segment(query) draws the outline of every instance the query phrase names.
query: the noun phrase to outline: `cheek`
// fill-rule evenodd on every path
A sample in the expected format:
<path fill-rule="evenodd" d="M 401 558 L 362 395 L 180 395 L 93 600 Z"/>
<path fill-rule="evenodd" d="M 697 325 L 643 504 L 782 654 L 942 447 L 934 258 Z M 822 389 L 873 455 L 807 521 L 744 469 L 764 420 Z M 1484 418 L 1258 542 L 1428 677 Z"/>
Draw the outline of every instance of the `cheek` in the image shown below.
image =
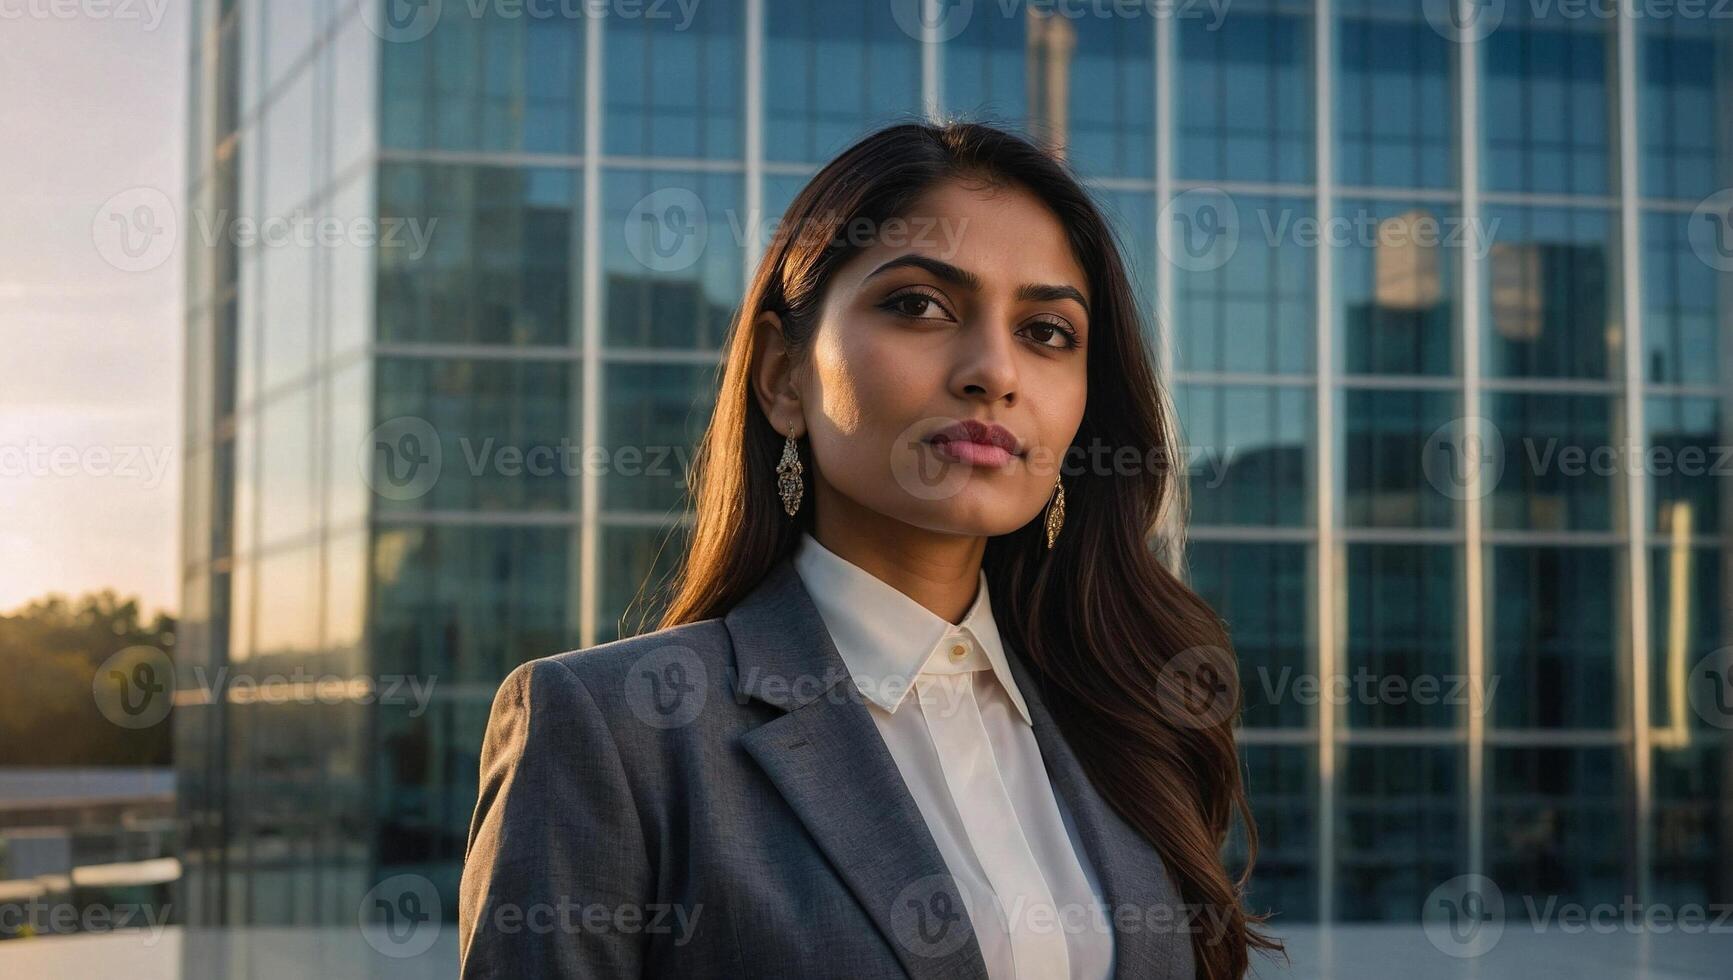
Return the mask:
<path fill-rule="evenodd" d="M 1031 393 L 1038 392 L 1039 396 L 1031 405 L 1034 423 L 1043 447 L 1056 456 L 1069 447 L 1081 425 L 1087 400 L 1087 375 L 1069 365 L 1058 366 L 1043 377 L 1029 379 Z"/>
<path fill-rule="evenodd" d="M 928 399 L 926 371 L 932 366 L 909 356 L 889 338 L 864 327 L 853 331 L 834 331 L 820 341 L 814 350 L 814 363 L 822 393 L 821 409 L 827 423 L 839 436 L 863 440 L 876 440 L 887 445 L 890 439 Z"/>

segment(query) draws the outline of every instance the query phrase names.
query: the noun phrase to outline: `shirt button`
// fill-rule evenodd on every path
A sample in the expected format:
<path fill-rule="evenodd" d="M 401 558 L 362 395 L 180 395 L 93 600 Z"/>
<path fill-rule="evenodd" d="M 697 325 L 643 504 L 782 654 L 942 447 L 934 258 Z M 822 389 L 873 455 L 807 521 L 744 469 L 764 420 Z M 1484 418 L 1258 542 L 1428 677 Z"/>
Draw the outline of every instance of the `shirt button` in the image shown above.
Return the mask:
<path fill-rule="evenodd" d="M 953 645 L 950 650 L 950 656 L 952 660 L 961 660 L 967 655 L 967 648 L 964 644 L 959 643 Z"/>

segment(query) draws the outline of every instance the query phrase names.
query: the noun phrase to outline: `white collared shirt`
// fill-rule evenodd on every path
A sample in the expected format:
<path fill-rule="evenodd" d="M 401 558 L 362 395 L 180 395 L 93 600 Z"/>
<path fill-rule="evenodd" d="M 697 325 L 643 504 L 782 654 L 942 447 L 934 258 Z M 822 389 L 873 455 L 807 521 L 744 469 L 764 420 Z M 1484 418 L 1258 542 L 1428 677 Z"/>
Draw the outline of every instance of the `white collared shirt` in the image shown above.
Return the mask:
<path fill-rule="evenodd" d="M 1070 818 L 1051 787 L 1025 702 L 1010 673 L 982 571 L 975 600 L 961 623 L 950 623 L 803 533 L 794 563 L 957 884 L 969 913 L 989 974 L 994 980 L 1108 977 L 1112 963 L 1111 917 L 1104 912 L 1099 884 Z"/>

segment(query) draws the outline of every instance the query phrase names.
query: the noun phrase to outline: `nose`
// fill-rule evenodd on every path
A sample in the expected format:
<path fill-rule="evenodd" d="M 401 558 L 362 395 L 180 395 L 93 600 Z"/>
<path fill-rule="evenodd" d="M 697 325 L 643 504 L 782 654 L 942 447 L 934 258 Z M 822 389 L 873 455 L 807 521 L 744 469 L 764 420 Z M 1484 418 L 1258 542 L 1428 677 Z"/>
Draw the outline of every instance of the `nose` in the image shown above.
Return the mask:
<path fill-rule="evenodd" d="M 956 332 L 958 343 L 953 381 L 953 393 L 966 400 L 992 402 L 1003 399 L 1009 405 L 1014 404 L 1019 394 L 1016 340 L 1010 327 L 1003 325 L 1003 318 L 983 317 L 983 324 L 975 329 Z"/>

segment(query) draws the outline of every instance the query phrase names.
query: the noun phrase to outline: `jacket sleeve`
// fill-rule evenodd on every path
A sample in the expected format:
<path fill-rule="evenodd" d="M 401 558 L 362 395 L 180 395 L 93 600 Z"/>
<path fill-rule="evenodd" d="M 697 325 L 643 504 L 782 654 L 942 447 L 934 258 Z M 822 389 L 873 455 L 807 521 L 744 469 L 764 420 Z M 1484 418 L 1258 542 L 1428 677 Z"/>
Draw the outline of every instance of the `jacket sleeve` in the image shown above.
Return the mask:
<path fill-rule="evenodd" d="M 469 832 L 459 892 L 458 940 L 461 977 L 637 977 L 643 973 L 646 933 L 629 926 L 653 899 L 654 880 L 643 831 L 615 737 L 579 675 L 557 661 L 540 660 L 520 665 L 506 677 L 493 701 L 481 751 L 479 796 Z"/>

